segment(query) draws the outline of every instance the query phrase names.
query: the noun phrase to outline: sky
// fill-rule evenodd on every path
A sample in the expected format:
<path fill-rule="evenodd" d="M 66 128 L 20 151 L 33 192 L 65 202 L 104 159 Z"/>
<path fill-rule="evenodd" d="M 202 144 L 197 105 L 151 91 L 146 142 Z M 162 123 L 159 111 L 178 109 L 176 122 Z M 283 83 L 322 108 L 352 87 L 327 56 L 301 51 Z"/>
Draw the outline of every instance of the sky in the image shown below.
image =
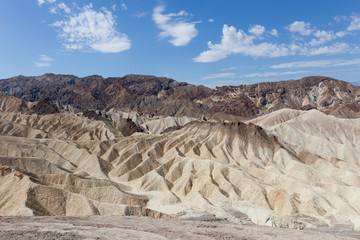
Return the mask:
<path fill-rule="evenodd" d="M 258 82 L 297 79 L 307 76 L 320 75 L 332 77 L 360 85 L 360 0 L 271 0 L 101 0 L 0 0 L 0 79 L 8 78 L 19 75 L 32 76 L 41 75 L 45 73 L 70 74 L 82 77 L 96 74 L 105 77 L 119 77 L 129 74 L 141 74 L 172 78 L 178 81 L 211 87 L 229 85 L 253 84 Z"/>

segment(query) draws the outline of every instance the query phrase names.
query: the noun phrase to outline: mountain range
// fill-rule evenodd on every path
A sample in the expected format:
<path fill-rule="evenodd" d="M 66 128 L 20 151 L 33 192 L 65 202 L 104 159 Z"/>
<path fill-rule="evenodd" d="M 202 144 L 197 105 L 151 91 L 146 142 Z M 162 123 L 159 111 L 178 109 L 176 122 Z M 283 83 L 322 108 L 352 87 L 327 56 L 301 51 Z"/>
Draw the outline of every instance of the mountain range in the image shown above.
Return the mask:
<path fill-rule="evenodd" d="M 106 111 L 112 108 L 118 110 L 127 112 L 134 111 L 141 115 L 146 114 L 154 116 L 182 116 L 220 120 L 239 121 L 251 119 L 284 108 L 303 110 L 316 109 L 328 114 L 340 117 L 353 118 L 359 117 L 360 105 L 360 87 L 346 82 L 327 77 L 319 76 L 306 77 L 299 80 L 293 80 L 277 82 L 267 82 L 250 85 L 216 87 L 214 90 L 203 86 L 197 86 L 167 78 L 160 78 L 152 76 L 134 75 L 129 75 L 119 78 L 104 78 L 97 75 L 81 78 L 71 75 L 62 75 L 46 74 L 38 77 L 29 77 L 19 76 L 12 78 L 0 80 L 0 91 L 5 95 L 14 96 L 28 102 L 47 100 L 59 109 L 78 111 L 95 110 Z"/>

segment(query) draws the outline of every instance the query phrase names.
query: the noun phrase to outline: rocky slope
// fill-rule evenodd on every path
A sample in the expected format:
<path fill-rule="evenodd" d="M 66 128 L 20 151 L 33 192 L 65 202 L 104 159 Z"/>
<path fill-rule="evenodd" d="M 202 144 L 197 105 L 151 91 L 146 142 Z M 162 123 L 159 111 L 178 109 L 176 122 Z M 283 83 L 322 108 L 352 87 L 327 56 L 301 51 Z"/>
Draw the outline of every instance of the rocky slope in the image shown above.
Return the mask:
<path fill-rule="evenodd" d="M 317 226 L 343 224 L 360 229 L 360 209 L 358 204 L 360 180 L 360 126 L 360 119 L 343 119 L 327 115 L 315 109 L 307 111 L 283 109 L 245 123 L 239 122 L 225 123 L 221 122 L 191 121 L 185 118 L 155 119 L 150 121 L 146 116 L 110 110 L 103 116 L 101 112 L 58 113 L 44 114 L 42 105 L 53 110 L 48 101 L 29 103 L 14 97 L 2 96 L 0 100 L 0 199 L 0 215 L 54 215 L 59 216 L 82 215 L 134 215 L 189 219 L 222 219 L 236 223 L 252 222 L 259 224 L 299 229 Z M 129 131 L 140 125 L 144 126 L 138 131 Z M 165 130 L 173 124 L 172 128 Z"/>
<path fill-rule="evenodd" d="M 134 111 L 141 115 L 146 114 L 153 116 L 168 116 L 200 118 L 235 121 L 251 119 L 283 108 L 290 108 L 300 110 L 317 109 L 323 112 L 340 117 L 360 117 L 360 87 L 354 86 L 349 83 L 326 77 L 318 76 L 308 77 L 296 80 L 277 82 L 260 83 L 251 85 L 227 86 L 210 89 L 206 87 L 177 82 L 173 79 L 139 75 L 129 75 L 119 78 L 103 78 L 97 75 L 81 78 L 70 75 L 62 75 L 46 74 L 38 77 L 30 77 L 20 76 L 8 79 L 0 80 L 0 91 L 5 95 L 17 97 L 30 102 L 46 100 L 57 108 L 44 108 L 54 111 L 58 109 L 76 111 L 96 110 L 105 112 L 112 108 L 127 112 Z"/>

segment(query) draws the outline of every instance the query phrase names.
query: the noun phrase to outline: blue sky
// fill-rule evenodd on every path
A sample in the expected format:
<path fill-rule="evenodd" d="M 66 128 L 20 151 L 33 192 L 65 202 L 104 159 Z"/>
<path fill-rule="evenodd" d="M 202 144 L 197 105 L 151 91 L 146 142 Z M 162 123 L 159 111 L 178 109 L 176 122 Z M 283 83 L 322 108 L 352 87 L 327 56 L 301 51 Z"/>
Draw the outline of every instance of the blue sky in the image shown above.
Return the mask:
<path fill-rule="evenodd" d="M 291 0 L 254 0 L 250 1 L 232 0 L 108 0 L 77 0 L 0 0 L 0 79 L 20 75 L 32 76 L 47 73 L 72 74 L 81 77 L 96 74 L 106 77 L 130 74 L 145 74 L 170 77 L 176 80 L 212 87 L 226 85 L 252 84 L 257 82 L 296 79 L 311 75 L 324 75 L 351 82 L 360 82 L 360 0 L 333 0 Z"/>

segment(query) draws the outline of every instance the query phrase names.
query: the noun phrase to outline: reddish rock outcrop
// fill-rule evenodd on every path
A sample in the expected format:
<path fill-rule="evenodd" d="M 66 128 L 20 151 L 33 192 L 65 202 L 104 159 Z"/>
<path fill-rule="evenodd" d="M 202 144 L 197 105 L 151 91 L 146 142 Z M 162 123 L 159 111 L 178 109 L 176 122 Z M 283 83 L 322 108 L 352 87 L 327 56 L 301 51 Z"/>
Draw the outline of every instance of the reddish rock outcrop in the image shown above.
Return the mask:
<path fill-rule="evenodd" d="M 203 117 L 234 121 L 249 119 L 259 116 L 284 108 L 289 108 L 301 110 L 317 109 L 326 113 L 342 117 L 360 117 L 360 87 L 352 85 L 346 82 L 327 77 L 319 76 L 306 77 L 299 80 L 294 80 L 275 82 L 266 82 L 249 85 L 231 86 L 225 86 L 212 89 L 202 86 L 197 86 L 167 78 L 139 75 L 128 75 L 118 78 L 103 78 L 97 75 L 81 78 L 71 75 L 64 75 L 46 74 L 38 77 L 28 77 L 20 76 L 8 79 L 0 80 L 0 90 L 4 95 L 15 96 L 25 101 L 37 101 L 46 99 L 53 105 L 61 107 L 70 105 L 75 109 L 82 111 L 87 110 L 105 110 L 111 108 L 127 111 L 135 111 L 140 114 L 145 113 L 153 115 L 174 116 L 185 116 L 199 118 Z"/>

